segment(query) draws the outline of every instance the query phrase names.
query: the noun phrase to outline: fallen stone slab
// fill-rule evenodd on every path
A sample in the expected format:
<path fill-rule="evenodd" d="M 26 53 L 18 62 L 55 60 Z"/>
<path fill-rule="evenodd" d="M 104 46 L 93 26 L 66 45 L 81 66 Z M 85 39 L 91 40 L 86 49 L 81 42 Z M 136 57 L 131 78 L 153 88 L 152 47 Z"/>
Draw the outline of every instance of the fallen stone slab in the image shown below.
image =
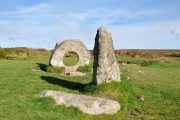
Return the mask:
<path fill-rule="evenodd" d="M 108 99 L 101 98 L 97 97 L 88 96 L 84 95 L 73 94 L 57 91 L 46 90 L 38 95 L 40 97 L 52 97 L 55 101 L 57 105 L 65 105 L 67 107 L 76 107 L 80 109 L 82 111 L 86 113 L 94 115 L 103 114 L 115 114 L 120 108 L 120 104 L 116 101 Z"/>

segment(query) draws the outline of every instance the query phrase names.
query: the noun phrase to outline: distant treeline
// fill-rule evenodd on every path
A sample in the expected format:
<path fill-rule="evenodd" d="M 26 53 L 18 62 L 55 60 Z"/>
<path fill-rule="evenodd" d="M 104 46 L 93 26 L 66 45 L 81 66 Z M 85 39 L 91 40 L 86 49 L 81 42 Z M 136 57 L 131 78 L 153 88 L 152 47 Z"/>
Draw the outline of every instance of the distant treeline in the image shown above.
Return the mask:
<path fill-rule="evenodd" d="M 115 50 L 115 53 L 117 57 L 121 56 L 122 57 L 156 57 L 167 56 L 176 57 L 180 57 L 180 50 L 147 50 L 143 49 L 145 50 L 133 49 L 124 49 L 122 50 Z M 51 54 L 51 50 L 41 49 L 35 49 L 23 47 L 11 48 L 1 48 L 0 46 L 0 58 L 12 59 L 10 58 L 18 56 L 23 56 L 27 57 L 27 56 L 44 55 L 49 55 Z M 92 57 L 93 55 L 93 50 L 90 50 Z"/>
<path fill-rule="evenodd" d="M 50 51 L 45 49 L 35 49 L 23 47 L 9 48 L 1 48 L 0 46 L 0 58 L 13 59 L 14 57 L 21 56 L 25 57 L 39 55 L 49 55 L 50 53 Z"/>
<path fill-rule="evenodd" d="M 164 57 L 162 56 L 171 57 L 169 56 L 174 57 L 180 57 L 180 49 L 178 50 L 154 50 L 138 49 L 123 49 L 119 50 L 115 50 L 115 54 L 118 58 L 119 56 L 124 57 Z M 93 50 L 90 50 L 91 54 L 92 56 L 93 54 Z"/>
<path fill-rule="evenodd" d="M 116 50 L 115 53 L 117 56 L 123 56 L 127 57 L 125 56 L 138 57 L 160 57 L 167 56 L 176 57 L 180 57 L 180 50 Z"/>

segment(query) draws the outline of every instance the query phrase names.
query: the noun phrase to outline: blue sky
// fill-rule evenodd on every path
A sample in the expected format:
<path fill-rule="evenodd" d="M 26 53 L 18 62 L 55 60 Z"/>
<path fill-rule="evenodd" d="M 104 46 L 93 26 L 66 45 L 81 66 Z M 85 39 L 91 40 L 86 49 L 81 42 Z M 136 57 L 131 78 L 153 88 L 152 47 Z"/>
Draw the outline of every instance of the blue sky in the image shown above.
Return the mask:
<path fill-rule="evenodd" d="M 56 43 L 68 39 L 78 39 L 82 40 L 89 49 L 93 49 L 96 32 L 99 27 L 103 27 L 107 28 L 110 33 L 111 31 L 114 42 L 115 49 L 180 49 L 180 0 L 0 0 L 0 47 L 25 47 L 40 48 L 53 49 Z"/>

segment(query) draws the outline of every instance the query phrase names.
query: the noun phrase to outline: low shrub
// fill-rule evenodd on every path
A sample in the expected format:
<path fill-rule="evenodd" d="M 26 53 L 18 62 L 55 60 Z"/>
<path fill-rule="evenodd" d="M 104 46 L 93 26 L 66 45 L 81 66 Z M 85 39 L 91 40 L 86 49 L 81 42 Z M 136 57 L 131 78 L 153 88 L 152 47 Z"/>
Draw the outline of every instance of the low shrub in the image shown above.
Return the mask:
<path fill-rule="evenodd" d="M 65 68 L 63 67 L 58 67 L 48 66 L 46 69 L 47 72 L 54 73 L 64 73 Z"/>
<path fill-rule="evenodd" d="M 6 58 L 7 53 L 6 52 L 3 48 L 0 48 L 0 59 L 2 59 Z"/>
<path fill-rule="evenodd" d="M 7 55 L 6 58 L 8 60 L 15 60 L 16 58 L 16 57 L 9 55 Z"/>
<path fill-rule="evenodd" d="M 155 63 L 157 62 L 155 61 L 141 61 L 140 65 L 144 67 L 146 67 Z"/>
<path fill-rule="evenodd" d="M 167 53 L 166 56 L 175 57 L 180 57 L 180 52 L 176 52 L 172 53 Z"/>
<path fill-rule="evenodd" d="M 88 84 L 85 88 L 84 86 L 83 92 L 90 93 L 91 94 L 95 94 L 98 88 L 98 86 L 92 83 Z"/>
<path fill-rule="evenodd" d="M 131 64 L 136 64 L 141 66 L 146 67 L 153 64 L 158 62 L 159 61 L 151 60 L 147 60 L 133 59 L 118 59 L 118 63 L 122 63 Z"/>

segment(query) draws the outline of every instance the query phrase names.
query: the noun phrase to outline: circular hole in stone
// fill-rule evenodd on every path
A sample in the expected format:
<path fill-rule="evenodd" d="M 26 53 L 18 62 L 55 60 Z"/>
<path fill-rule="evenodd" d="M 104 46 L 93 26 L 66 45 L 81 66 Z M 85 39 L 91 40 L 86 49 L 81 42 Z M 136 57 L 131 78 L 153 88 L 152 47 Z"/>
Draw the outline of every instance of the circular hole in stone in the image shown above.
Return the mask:
<path fill-rule="evenodd" d="M 72 51 L 69 52 L 67 52 L 63 57 L 63 62 L 65 66 L 71 66 L 76 65 L 79 59 L 78 55 L 76 55 L 78 54 Z"/>

